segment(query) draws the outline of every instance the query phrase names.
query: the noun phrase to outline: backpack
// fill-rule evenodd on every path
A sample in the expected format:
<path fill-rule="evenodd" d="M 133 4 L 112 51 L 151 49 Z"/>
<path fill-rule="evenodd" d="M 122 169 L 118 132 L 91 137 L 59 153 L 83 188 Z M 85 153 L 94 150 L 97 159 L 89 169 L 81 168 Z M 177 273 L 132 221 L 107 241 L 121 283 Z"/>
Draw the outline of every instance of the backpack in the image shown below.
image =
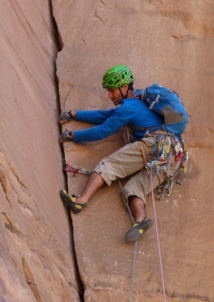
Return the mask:
<path fill-rule="evenodd" d="M 148 104 L 150 109 L 153 110 L 164 117 L 164 124 L 162 127 L 163 130 L 168 131 L 174 134 L 179 135 L 183 133 L 188 123 L 188 116 L 186 112 L 185 108 L 179 97 L 177 93 L 173 91 L 158 84 L 153 84 L 145 89 L 135 90 L 135 95 L 143 100 Z"/>

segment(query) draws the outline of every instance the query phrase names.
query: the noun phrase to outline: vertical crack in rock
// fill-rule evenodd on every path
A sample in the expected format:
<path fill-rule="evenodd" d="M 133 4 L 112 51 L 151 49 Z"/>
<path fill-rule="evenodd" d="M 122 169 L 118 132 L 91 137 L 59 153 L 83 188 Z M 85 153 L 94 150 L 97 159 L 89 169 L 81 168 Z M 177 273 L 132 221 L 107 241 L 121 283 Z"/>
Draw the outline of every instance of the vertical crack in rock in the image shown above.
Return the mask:
<path fill-rule="evenodd" d="M 81 279 L 79 269 L 78 267 L 76 254 L 74 241 L 73 236 L 73 228 L 72 221 L 70 213 L 70 211 L 68 208 L 68 216 L 70 228 L 71 236 L 70 235 L 71 241 L 71 252 L 74 262 L 75 268 L 74 266 L 76 278 L 79 287 L 78 289 L 80 300 L 80 301 L 84 302 L 84 288 L 83 283 Z M 53 39 L 59 53 L 62 50 L 63 46 L 63 42 L 59 33 L 57 23 L 54 17 L 53 10 L 52 2 L 53 1 L 49 0 L 49 7 L 50 13 L 53 29 Z M 59 85 L 57 76 L 57 72 L 56 61 L 54 63 L 54 77 L 56 93 L 57 101 L 57 106 L 58 116 L 61 112 L 60 98 L 59 89 Z M 64 172 L 65 186 L 67 189 L 68 187 L 67 180 L 67 176 Z M 63 159 L 65 155 L 63 146 L 61 146 L 61 151 L 62 157 Z M 59 127 L 60 133 L 62 129 L 61 125 L 60 124 Z"/>

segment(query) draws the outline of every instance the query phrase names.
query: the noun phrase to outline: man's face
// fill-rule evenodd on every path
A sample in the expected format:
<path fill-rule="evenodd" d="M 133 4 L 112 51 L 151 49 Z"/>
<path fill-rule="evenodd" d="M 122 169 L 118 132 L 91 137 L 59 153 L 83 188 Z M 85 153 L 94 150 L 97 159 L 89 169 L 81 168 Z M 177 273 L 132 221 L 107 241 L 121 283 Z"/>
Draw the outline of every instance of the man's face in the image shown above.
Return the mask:
<path fill-rule="evenodd" d="M 112 102 L 113 102 L 115 106 L 117 106 L 122 102 L 123 98 L 119 89 L 120 88 L 110 88 L 112 89 L 107 89 L 108 93 L 108 98 L 110 98 Z M 120 89 L 121 89 L 122 92 L 125 96 L 126 92 L 126 88 L 124 84 Z"/>

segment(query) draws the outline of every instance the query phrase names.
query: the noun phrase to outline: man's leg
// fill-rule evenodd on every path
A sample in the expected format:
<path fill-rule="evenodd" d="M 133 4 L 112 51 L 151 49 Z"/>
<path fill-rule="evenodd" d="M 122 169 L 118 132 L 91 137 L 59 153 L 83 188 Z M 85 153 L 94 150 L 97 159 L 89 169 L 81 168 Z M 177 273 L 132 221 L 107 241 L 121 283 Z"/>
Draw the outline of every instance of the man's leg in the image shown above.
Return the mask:
<path fill-rule="evenodd" d="M 104 180 L 102 178 L 98 173 L 94 172 L 93 171 L 89 178 L 85 188 L 84 189 L 82 193 L 78 196 L 72 195 L 65 191 L 66 190 L 61 190 L 60 193 L 60 195 L 63 200 L 75 213 L 79 213 L 84 207 L 85 209 L 86 204 L 97 190 L 104 184 Z"/>
<path fill-rule="evenodd" d="M 133 227 L 127 232 L 125 237 L 127 241 L 135 241 L 139 239 L 153 224 L 152 220 L 146 217 L 145 206 L 145 205 L 142 199 L 136 196 L 131 196 L 129 199 L 129 206 L 133 216 L 134 222 L 135 220 Z"/>
<path fill-rule="evenodd" d="M 129 203 L 130 209 L 131 211 L 135 222 L 140 222 L 145 218 L 146 214 L 145 209 L 145 205 L 141 198 L 140 198 L 136 196 L 131 196 L 129 199 Z"/>
<path fill-rule="evenodd" d="M 103 186 L 104 182 L 104 181 L 101 176 L 98 173 L 94 172 L 93 171 L 89 178 L 85 188 L 83 191 L 77 199 L 78 203 L 85 203 L 89 201 L 91 197 L 95 194 L 98 189 Z"/>
<path fill-rule="evenodd" d="M 85 205 L 90 199 L 97 190 L 105 183 L 109 186 L 111 185 L 112 181 L 114 181 L 118 178 L 123 178 L 136 172 L 143 168 L 145 165 L 139 141 L 131 144 L 128 144 L 121 148 L 117 151 L 102 160 L 96 167 L 94 171 L 90 177 L 87 184 L 85 188 L 79 197 L 68 193 L 64 190 L 60 190 L 60 195 L 65 203 L 68 204 L 75 213 L 79 213 L 85 206 Z M 148 138 L 148 146 L 152 147 L 155 141 L 154 139 Z"/>
<path fill-rule="evenodd" d="M 151 187 L 150 178 L 146 170 L 142 170 L 133 176 L 126 184 L 124 188 L 124 192 L 130 209 L 134 219 L 134 224 L 131 229 L 127 232 L 126 236 L 126 240 L 131 241 L 136 241 L 153 225 L 153 221 L 146 216 L 145 205 L 146 201 L 146 197 L 151 191 Z M 153 184 L 151 185 L 155 188 L 165 179 L 162 175 L 159 180 L 158 175 L 154 175 L 152 179 Z"/>

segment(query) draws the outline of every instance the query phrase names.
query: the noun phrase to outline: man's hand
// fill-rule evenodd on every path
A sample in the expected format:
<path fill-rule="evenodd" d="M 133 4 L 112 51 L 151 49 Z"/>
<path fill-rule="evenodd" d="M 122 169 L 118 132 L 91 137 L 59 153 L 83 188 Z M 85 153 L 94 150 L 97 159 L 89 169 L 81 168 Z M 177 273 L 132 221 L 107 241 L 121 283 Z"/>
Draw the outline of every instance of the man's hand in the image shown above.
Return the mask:
<path fill-rule="evenodd" d="M 72 131 L 66 129 L 66 130 L 62 132 L 62 133 L 59 137 L 59 139 L 60 143 L 73 141 L 73 138 Z"/>
<path fill-rule="evenodd" d="M 62 124 L 69 122 L 73 119 L 74 119 L 73 115 L 72 114 L 72 110 L 65 112 L 60 115 L 59 119 L 59 123 Z"/>

